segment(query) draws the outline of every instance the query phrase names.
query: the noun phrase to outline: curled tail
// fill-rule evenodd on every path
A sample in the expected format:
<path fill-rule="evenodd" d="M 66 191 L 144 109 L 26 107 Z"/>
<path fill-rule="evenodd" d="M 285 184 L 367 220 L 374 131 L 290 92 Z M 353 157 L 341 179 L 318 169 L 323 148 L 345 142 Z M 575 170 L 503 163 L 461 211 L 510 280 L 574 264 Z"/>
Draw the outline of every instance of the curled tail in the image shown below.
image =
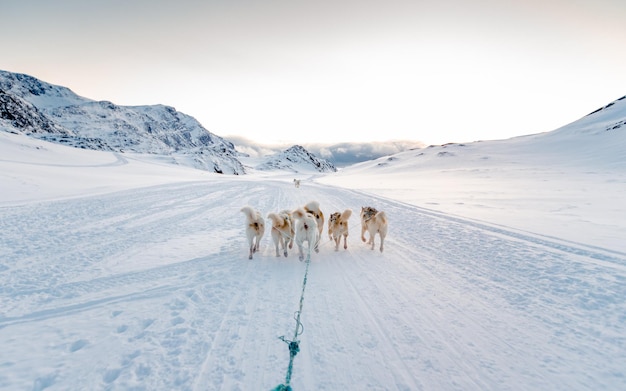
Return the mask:
<path fill-rule="evenodd" d="M 298 208 L 292 212 L 292 216 L 295 218 L 299 219 L 303 219 L 306 216 L 307 212 L 302 208 Z"/>
<path fill-rule="evenodd" d="M 241 213 L 242 212 L 245 214 L 249 221 L 252 221 L 256 219 L 256 211 L 250 206 L 245 206 L 241 209 Z"/>
<path fill-rule="evenodd" d="M 384 211 L 379 211 L 381 212 L 376 213 L 375 217 L 381 221 L 382 223 L 387 224 L 387 217 Z"/>
<path fill-rule="evenodd" d="M 280 225 L 283 223 L 283 219 L 277 214 L 272 212 L 273 213 L 269 213 L 267 217 L 271 220 L 276 227 L 276 225 Z"/>

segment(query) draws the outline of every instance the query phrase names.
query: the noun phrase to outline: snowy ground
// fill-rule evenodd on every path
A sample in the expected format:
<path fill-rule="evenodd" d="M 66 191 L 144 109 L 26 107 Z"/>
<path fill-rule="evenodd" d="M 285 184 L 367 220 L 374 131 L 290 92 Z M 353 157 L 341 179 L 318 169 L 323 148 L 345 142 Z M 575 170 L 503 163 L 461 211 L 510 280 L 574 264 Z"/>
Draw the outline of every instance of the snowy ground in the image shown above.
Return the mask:
<path fill-rule="evenodd" d="M 295 189 L 288 174 L 258 173 L 240 177 L 215 175 L 169 165 L 155 158 L 75 150 L 0 132 L 0 390 L 268 390 L 284 382 L 290 353 L 278 336 L 293 337 L 305 267 L 293 250 L 287 258 L 276 258 L 269 234 L 264 237 L 260 254 L 248 261 L 241 208 L 248 203 L 266 214 L 317 200 L 326 214 L 348 208 L 354 209 L 347 251 L 335 252 L 325 234 L 319 254 L 312 254 L 302 316 L 304 328 L 291 382 L 294 390 L 621 390 L 626 388 L 626 250 L 617 232 L 624 232 L 624 174 L 579 175 L 562 182 L 553 170 L 537 170 L 520 177 L 524 165 L 496 165 L 500 168 L 461 171 L 432 165 L 418 172 L 383 164 L 381 175 L 362 167 L 322 177 L 305 176 L 301 189 Z M 384 253 L 372 251 L 359 240 L 358 209 L 367 204 L 388 212 L 390 230 Z M 537 217 L 559 204 L 570 212 L 552 213 L 545 219 L 523 219 L 525 210 Z M 572 181 L 585 186 L 587 197 L 581 198 L 581 190 Z M 426 186 L 441 183 L 441 191 Z M 459 180 L 446 181 L 448 173 Z"/>

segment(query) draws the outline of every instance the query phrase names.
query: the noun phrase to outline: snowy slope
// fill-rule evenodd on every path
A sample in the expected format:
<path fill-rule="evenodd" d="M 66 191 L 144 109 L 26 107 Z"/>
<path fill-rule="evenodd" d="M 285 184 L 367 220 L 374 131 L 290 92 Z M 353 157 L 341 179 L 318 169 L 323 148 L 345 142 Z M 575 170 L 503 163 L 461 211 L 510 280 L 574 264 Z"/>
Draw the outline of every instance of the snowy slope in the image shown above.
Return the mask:
<path fill-rule="evenodd" d="M 361 189 L 435 210 L 583 243 L 599 245 L 626 252 L 626 231 L 620 221 L 626 221 L 626 209 L 623 195 L 626 190 L 626 99 L 622 98 L 593 113 L 554 131 L 504 140 L 456 143 L 413 150 L 351 166 L 337 173 L 320 179 L 322 183 Z"/>
<path fill-rule="evenodd" d="M 336 252 L 324 233 L 319 253 L 313 253 L 304 295 L 299 354 L 295 357 L 291 384 L 295 390 L 623 390 L 626 385 L 626 248 L 614 235 L 626 233 L 624 170 L 611 155 L 596 150 L 593 164 L 580 161 L 587 144 L 569 152 L 532 141 L 553 137 L 555 142 L 566 138 L 550 133 L 505 141 L 442 146 L 412 151 L 329 174 L 311 173 L 298 190 L 282 173 L 260 172 L 244 176 L 225 176 L 168 164 L 160 156 L 79 150 L 19 135 L 0 132 L 0 389 L 15 390 L 268 390 L 285 381 L 290 352 L 278 336 L 293 337 L 305 269 L 293 249 L 287 258 L 276 257 L 268 230 L 253 261 L 248 260 L 241 207 L 250 204 L 266 214 L 318 200 L 325 214 L 349 208 L 354 210 L 347 250 Z M 359 208 L 367 204 L 386 211 L 391 225 L 384 252 L 372 251 L 360 241 Z"/>
<path fill-rule="evenodd" d="M 233 174 L 243 174 L 244 170 L 232 143 L 208 131 L 192 117 L 179 112 L 171 107 L 162 105 L 146 106 L 120 106 L 107 101 L 95 101 L 78 96 L 65 87 L 52 85 L 27 75 L 0 71 L 0 130 L 24 133 L 58 143 L 87 149 L 157 154 L 169 156 L 177 163 L 214 172 Z M 12 119 L 17 112 L 21 118 L 19 122 Z"/>

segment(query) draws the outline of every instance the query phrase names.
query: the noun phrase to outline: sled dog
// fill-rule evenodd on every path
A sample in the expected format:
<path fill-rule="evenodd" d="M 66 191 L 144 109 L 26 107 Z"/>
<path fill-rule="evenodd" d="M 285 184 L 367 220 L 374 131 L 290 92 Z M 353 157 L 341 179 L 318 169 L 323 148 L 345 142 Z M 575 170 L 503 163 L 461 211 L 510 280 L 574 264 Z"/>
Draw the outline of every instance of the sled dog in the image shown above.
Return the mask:
<path fill-rule="evenodd" d="M 310 201 L 304 206 L 304 210 L 311 214 L 315 217 L 319 233 L 319 237 L 321 237 L 324 225 L 324 215 L 320 209 L 319 202 L 315 201 Z"/>
<path fill-rule="evenodd" d="M 287 246 L 290 250 L 292 248 L 295 234 L 292 216 L 291 212 L 288 210 L 284 210 L 278 213 L 269 213 L 268 217 L 272 222 L 271 235 L 275 244 L 276 256 L 280 257 L 279 247 L 282 247 L 284 257 L 288 256 Z"/>
<path fill-rule="evenodd" d="M 300 181 L 299 179 L 295 179 L 294 177 L 293 181 L 296 188 L 299 188 L 300 186 Z"/>
<path fill-rule="evenodd" d="M 328 230 L 329 238 L 335 242 L 335 251 L 338 251 L 342 235 L 344 240 L 344 249 L 347 249 L 348 224 L 348 220 L 352 213 L 352 209 L 346 209 L 343 213 L 337 212 L 330 215 L 328 223 Z"/>
<path fill-rule="evenodd" d="M 307 253 L 309 257 L 312 249 L 319 253 L 318 245 L 319 241 L 319 232 L 315 216 L 307 212 L 303 208 L 299 208 L 292 212 L 293 217 L 296 219 L 295 230 L 295 241 L 299 250 L 299 259 L 300 261 L 304 260 L 304 254 L 303 249 L 305 240 L 308 244 Z"/>
<path fill-rule="evenodd" d="M 248 242 L 249 246 L 249 259 L 253 259 L 253 253 L 259 251 L 259 243 L 264 233 L 265 229 L 265 222 L 261 214 L 250 206 L 245 206 L 240 210 L 245 214 L 246 218 L 245 229 Z"/>
<path fill-rule="evenodd" d="M 361 237 L 362 241 L 371 244 L 371 248 L 373 251 L 375 244 L 375 236 L 378 232 L 381 241 L 380 246 L 380 252 L 383 252 L 384 240 L 386 236 L 388 228 L 388 224 L 386 214 L 382 211 L 378 212 L 375 208 L 369 207 L 362 207 L 360 212 L 361 222 Z M 369 239 L 367 242 L 364 235 L 365 231 L 369 231 Z"/>

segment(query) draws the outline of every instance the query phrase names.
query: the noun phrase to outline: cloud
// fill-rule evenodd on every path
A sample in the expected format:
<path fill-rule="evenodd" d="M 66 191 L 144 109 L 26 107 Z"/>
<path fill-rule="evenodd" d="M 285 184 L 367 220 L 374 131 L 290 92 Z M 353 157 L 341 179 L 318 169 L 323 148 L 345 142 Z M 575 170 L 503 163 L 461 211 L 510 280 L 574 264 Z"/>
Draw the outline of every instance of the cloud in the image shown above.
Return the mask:
<path fill-rule="evenodd" d="M 328 160 L 339 167 L 390 155 L 414 148 L 421 148 L 425 146 L 423 143 L 412 141 L 388 141 L 386 142 L 358 143 L 354 142 L 349 142 L 333 144 L 311 144 L 303 145 L 305 148 L 316 155 Z"/>
<path fill-rule="evenodd" d="M 406 150 L 425 147 L 424 143 L 413 141 L 401 141 L 374 142 L 368 143 L 348 142 L 332 144 L 315 143 L 307 144 L 301 144 L 304 148 L 318 157 L 325 159 L 331 162 L 336 166 L 341 167 L 390 155 L 401 152 Z M 235 145 L 236 150 L 252 157 L 261 157 L 271 155 L 283 151 L 293 145 L 289 144 L 259 144 L 251 140 L 237 136 L 224 137 Z"/>

